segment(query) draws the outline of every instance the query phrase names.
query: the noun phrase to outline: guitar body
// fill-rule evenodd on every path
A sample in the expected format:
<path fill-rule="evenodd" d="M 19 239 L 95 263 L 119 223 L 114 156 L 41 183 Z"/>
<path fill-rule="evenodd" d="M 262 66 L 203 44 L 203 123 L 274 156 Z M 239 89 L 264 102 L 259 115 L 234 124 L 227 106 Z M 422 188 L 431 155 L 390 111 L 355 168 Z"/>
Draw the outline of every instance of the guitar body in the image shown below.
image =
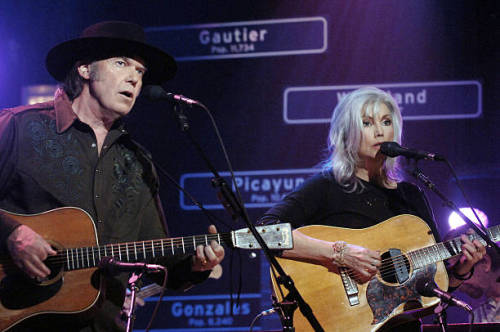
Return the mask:
<path fill-rule="evenodd" d="M 280 258 L 278 260 L 287 274 L 291 276 L 298 290 L 307 303 L 311 306 L 312 311 L 325 331 L 353 332 L 364 331 L 376 331 L 389 322 L 389 325 L 397 319 L 403 319 L 408 309 L 404 307 L 408 303 L 418 303 L 421 309 L 430 309 L 440 301 L 436 298 L 420 297 L 415 290 L 416 280 L 423 276 L 428 277 L 435 277 L 436 283 L 443 289 L 448 289 L 448 277 L 443 263 L 441 262 L 417 269 L 411 269 L 408 280 L 400 284 L 383 281 L 379 275 L 366 284 L 357 284 L 358 291 L 357 298 L 360 303 L 352 305 L 347 296 L 341 275 L 328 271 L 324 266 Z M 395 248 L 400 249 L 403 254 L 414 250 L 432 245 L 436 243 L 429 227 L 423 220 L 411 215 L 401 215 L 389 219 L 377 225 L 363 229 L 350 229 L 328 226 L 307 226 L 297 229 L 301 232 L 311 237 L 328 241 L 344 241 L 375 250 L 380 250 L 381 254 Z M 295 310 L 293 320 L 296 331 L 312 331 L 312 327 L 299 310 Z M 282 299 L 277 282 L 271 276 L 274 293 L 280 302 Z M 418 310 L 411 313 L 418 315 L 425 314 Z"/>
<path fill-rule="evenodd" d="M 81 313 L 91 308 L 96 302 L 100 293 L 100 278 L 96 272 L 100 263 L 104 257 L 111 257 L 116 261 L 143 262 L 156 257 L 173 256 L 179 254 L 195 253 L 198 245 L 209 245 L 212 241 L 234 248 L 255 250 L 260 249 L 260 245 L 248 228 L 240 229 L 226 233 L 208 234 L 174 238 L 169 238 L 110 244 L 99 246 L 97 242 L 96 230 L 90 215 L 78 208 L 64 207 L 33 215 L 22 215 L 0 210 L 5 215 L 31 228 L 49 242 L 57 251 L 56 255 L 48 257 L 44 262 L 52 272 L 46 280 L 38 282 L 27 277 L 14 263 L 8 254 L 0 256 L 0 331 L 5 331 L 14 326 L 21 327 L 26 319 L 41 314 L 74 314 Z M 256 230 L 271 249 L 293 249 L 291 224 L 285 224 L 258 226 Z M 140 264 L 139 269 L 143 270 L 144 266 Z"/>
<path fill-rule="evenodd" d="M 52 279 L 42 284 L 36 284 L 30 280 L 19 270 L 14 265 L 9 256 L 1 256 L 0 261 L 0 330 L 4 331 L 27 318 L 40 314 L 51 313 L 68 314 L 81 312 L 90 308 L 97 300 L 100 290 L 91 281 L 93 273 L 98 269 L 93 268 L 69 271 L 62 271 L 56 272 Z M 41 235 L 57 249 L 95 246 L 97 242 L 95 227 L 89 215 L 83 210 L 76 208 L 61 208 L 34 215 L 20 215 L 1 211 L 20 223 L 28 226 Z"/>

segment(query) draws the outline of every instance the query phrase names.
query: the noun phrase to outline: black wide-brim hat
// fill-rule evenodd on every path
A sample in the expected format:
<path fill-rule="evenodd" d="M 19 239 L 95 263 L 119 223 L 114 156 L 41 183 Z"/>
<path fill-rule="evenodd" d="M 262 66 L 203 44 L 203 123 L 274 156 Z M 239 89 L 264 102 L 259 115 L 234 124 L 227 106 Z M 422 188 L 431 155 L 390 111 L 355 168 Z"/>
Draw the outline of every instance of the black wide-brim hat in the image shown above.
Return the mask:
<path fill-rule="evenodd" d="M 177 70 L 177 66 L 175 60 L 168 54 L 160 49 L 145 43 L 145 35 L 142 27 L 134 23 L 117 21 L 108 21 L 95 24 L 85 29 L 79 38 L 70 40 L 57 45 L 48 52 L 46 59 L 46 67 L 51 76 L 61 82 L 65 80 L 67 74 L 77 61 L 88 60 L 92 61 L 116 56 L 139 57 L 145 61 L 147 70 L 146 74 L 143 79 L 143 84 L 160 84 L 174 77 Z"/>

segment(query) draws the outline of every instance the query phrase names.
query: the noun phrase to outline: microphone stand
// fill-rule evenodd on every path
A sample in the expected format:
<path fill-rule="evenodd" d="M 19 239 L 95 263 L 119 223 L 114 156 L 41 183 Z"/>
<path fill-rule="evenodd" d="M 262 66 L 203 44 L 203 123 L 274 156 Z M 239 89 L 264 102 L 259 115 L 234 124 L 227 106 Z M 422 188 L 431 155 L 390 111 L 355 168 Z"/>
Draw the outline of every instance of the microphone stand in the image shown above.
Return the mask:
<path fill-rule="evenodd" d="M 434 192 L 437 196 L 441 198 L 445 205 L 457 213 L 458 213 L 461 218 L 486 242 L 486 244 L 496 249 L 500 255 L 500 247 L 490 239 L 488 235 L 466 216 L 459 210 L 457 206 L 442 193 L 438 190 L 434 183 L 419 169 L 415 166 L 413 170 L 410 174 L 420 181 L 428 188 Z"/>
<path fill-rule="evenodd" d="M 440 328 L 442 332 L 446 332 L 447 324 L 447 316 L 445 304 L 441 301 L 440 301 L 439 305 L 438 305 L 434 311 L 434 312 L 437 316 L 437 320 L 439 324 Z"/>
<path fill-rule="evenodd" d="M 129 284 L 129 288 L 131 291 L 130 302 L 130 306 L 127 312 L 126 313 L 127 320 L 126 325 L 126 332 L 130 332 L 133 331 L 133 324 L 135 319 L 134 312 L 136 304 L 135 302 L 136 300 L 136 291 L 139 289 L 136 284 L 137 280 L 138 280 L 142 277 L 143 273 L 144 272 L 140 272 L 138 275 L 136 272 L 133 272 L 129 279 L 128 284 Z"/>
<path fill-rule="evenodd" d="M 324 331 L 319 322 L 314 315 L 311 308 L 304 300 L 295 286 L 291 277 L 287 275 L 274 256 L 250 220 L 242 204 L 237 198 L 234 193 L 229 187 L 226 182 L 219 174 L 195 139 L 192 136 L 189 130 L 189 126 L 186 126 L 187 120 L 185 116 L 182 118 L 178 116 L 179 125 L 204 161 L 206 165 L 215 177 L 211 181 L 213 186 L 219 190 L 217 194 L 222 201 L 223 206 L 229 211 L 233 220 L 241 217 L 261 247 L 270 264 L 275 268 L 279 275 L 277 281 L 288 289 L 289 293 L 287 296 L 288 301 L 295 301 L 301 312 L 307 319 L 315 331 L 320 332 Z M 284 326 L 284 331 L 294 331 L 293 326 Z M 292 323 L 293 312 L 287 317 L 286 321 Z M 198 103 L 199 106 L 206 109 L 201 103 Z"/>

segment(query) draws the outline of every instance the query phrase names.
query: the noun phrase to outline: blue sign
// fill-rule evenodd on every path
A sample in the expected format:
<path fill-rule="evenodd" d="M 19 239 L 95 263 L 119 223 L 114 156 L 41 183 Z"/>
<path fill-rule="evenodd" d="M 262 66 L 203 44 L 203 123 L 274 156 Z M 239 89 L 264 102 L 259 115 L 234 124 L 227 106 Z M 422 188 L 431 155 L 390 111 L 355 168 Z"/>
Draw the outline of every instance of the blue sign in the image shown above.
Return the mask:
<path fill-rule="evenodd" d="M 286 170 L 268 170 L 235 172 L 236 185 L 242 196 L 243 202 L 247 208 L 259 208 L 270 207 L 281 200 L 284 196 L 294 190 L 313 174 L 318 172 L 318 169 L 288 169 Z M 188 173 L 182 175 L 180 181 L 182 187 L 183 187 L 201 202 L 206 209 L 223 209 L 223 207 L 217 198 L 215 189 L 210 185 L 210 180 L 214 175 L 210 173 Z M 180 205 L 183 210 L 196 210 L 199 208 L 191 202 L 181 191 L 180 194 Z M 230 185 L 229 172 L 223 172 L 219 174 L 225 178 Z"/>
<path fill-rule="evenodd" d="M 168 326 L 168 328 L 162 328 L 161 331 L 184 331 L 188 332 L 203 331 L 248 331 L 248 327 L 255 315 L 261 311 L 260 307 L 261 294 L 257 293 L 242 293 L 240 297 L 239 305 L 236 305 L 236 300 L 231 305 L 231 300 L 228 294 L 195 295 L 189 296 L 167 296 L 163 298 L 161 306 L 155 321 L 155 325 L 162 326 Z M 146 307 L 141 311 L 147 311 L 152 310 L 152 308 L 158 300 L 158 297 L 146 298 Z M 141 328 L 145 328 L 139 323 L 135 325 L 134 331 L 142 331 Z M 261 330 L 257 326 L 256 330 Z"/>
<path fill-rule="evenodd" d="M 480 83 L 476 81 L 450 81 L 448 82 L 426 82 L 383 84 L 372 84 L 375 86 L 391 94 L 397 102 L 401 110 L 404 120 L 426 120 L 476 118 L 482 114 L 482 88 Z M 340 99 L 348 93 L 364 85 L 349 85 L 347 86 L 314 86 L 292 87 L 285 89 L 283 99 L 283 116 L 285 123 L 294 124 L 329 123 L 332 112 Z"/>
<path fill-rule="evenodd" d="M 187 61 L 232 58 L 254 57 L 322 53 L 327 49 L 327 23 L 324 17 L 306 17 L 302 18 L 264 20 L 179 26 L 151 27 L 145 29 L 148 41 L 173 55 L 177 61 Z"/>

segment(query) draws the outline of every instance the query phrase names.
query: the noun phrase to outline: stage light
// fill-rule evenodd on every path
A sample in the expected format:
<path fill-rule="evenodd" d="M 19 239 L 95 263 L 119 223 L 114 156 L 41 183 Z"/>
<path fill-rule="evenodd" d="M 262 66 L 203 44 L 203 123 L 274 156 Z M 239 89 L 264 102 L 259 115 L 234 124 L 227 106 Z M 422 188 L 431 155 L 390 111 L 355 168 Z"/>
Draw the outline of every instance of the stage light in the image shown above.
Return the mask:
<path fill-rule="evenodd" d="M 450 215 L 448 220 L 449 224 L 451 230 L 461 226 L 465 224 L 466 223 L 456 212 L 452 212 Z M 466 216 L 471 220 L 478 225 L 479 225 L 479 223 L 474 215 L 472 211 L 472 209 L 467 207 L 468 208 L 460 208 L 459 210 Z M 482 211 L 476 208 L 474 209 L 482 223 L 486 228 L 488 224 L 488 218 L 486 214 Z"/>
<path fill-rule="evenodd" d="M 57 85 L 29 85 L 31 86 L 26 86 L 22 88 L 22 97 L 21 95 L 23 105 L 30 105 L 47 101 L 54 99 L 54 94 L 57 88 Z"/>

